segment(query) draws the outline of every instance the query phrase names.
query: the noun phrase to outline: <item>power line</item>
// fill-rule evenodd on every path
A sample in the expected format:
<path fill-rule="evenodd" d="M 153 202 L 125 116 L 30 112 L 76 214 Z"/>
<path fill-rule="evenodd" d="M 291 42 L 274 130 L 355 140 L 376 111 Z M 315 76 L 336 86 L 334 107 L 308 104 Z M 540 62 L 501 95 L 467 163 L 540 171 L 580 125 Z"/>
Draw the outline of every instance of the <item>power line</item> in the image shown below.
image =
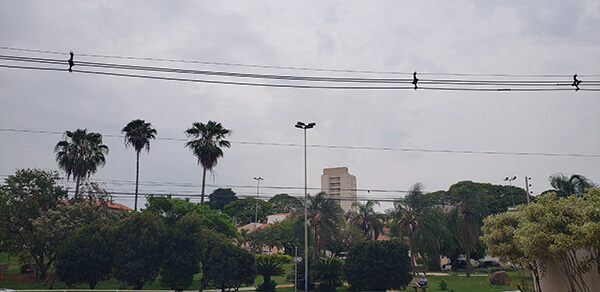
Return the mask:
<path fill-rule="evenodd" d="M 600 154 L 556 153 L 528 152 L 485 151 L 469 150 L 428 149 L 420 148 L 405 148 L 383 147 L 354 146 L 336 145 L 326 145 L 308 144 L 307 147 L 311 148 L 334 149 L 361 150 L 386 151 L 413 152 L 431 153 L 460 154 L 500 155 L 531 156 L 564 157 L 575 157 L 596 158 L 600 158 Z M 232 144 L 266 146 L 295 147 L 304 147 L 304 144 L 286 143 L 263 142 L 241 141 L 230 141 Z M 54 131 L 17 129 L 0 128 L 0 132 L 32 133 L 39 134 L 48 134 L 61 135 L 65 132 Z M 186 138 L 179 138 L 157 137 L 156 140 L 179 141 L 188 141 Z M 120 135 L 103 134 L 104 137 L 113 138 L 124 138 L 124 136 Z"/>
<path fill-rule="evenodd" d="M 248 64 L 224 62 L 204 61 L 178 59 L 143 57 L 124 56 L 83 53 L 77 53 L 77 56 L 96 58 L 147 61 L 182 63 L 225 66 L 270 69 L 278 69 L 304 71 L 326 72 L 347 73 L 381 74 L 400 75 L 406 75 L 413 74 L 410 72 L 388 71 L 366 70 L 338 69 L 283 66 L 252 64 Z M 491 77 L 539 77 L 570 78 L 572 75 L 550 74 L 492 74 L 470 73 L 420 73 L 421 75 L 430 76 L 468 76 Z M 28 52 L 59 55 L 69 55 L 65 52 L 45 50 L 20 48 L 5 46 L 0 46 L 1 50 Z M 583 74 L 579 77 L 600 77 L 600 74 Z"/>
<path fill-rule="evenodd" d="M 71 71 L 88 74 L 157 80 L 247 86 L 307 89 L 369 90 L 406 90 L 413 89 L 447 91 L 482 91 L 486 92 L 495 91 L 562 91 L 573 90 L 596 91 L 600 91 L 600 88 L 592 87 L 600 85 L 600 81 L 594 80 L 586 80 L 584 89 L 579 87 L 582 81 L 578 80 L 573 76 L 574 81 L 567 80 L 563 77 L 559 80 L 471 80 L 449 79 L 416 79 L 416 71 L 413 79 L 405 78 L 369 78 L 347 77 L 303 76 L 272 74 L 263 74 L 205 70 L 200 70 L 121 64 L 78 61 L 74 66 L 79 67 L 101 68 L 112 70 L 120 70 L 175 74 L 199 75 L 230 78 L 244 78 L 296 82 L 359 83 L 370 84 L 368 85 L 319 85 L 276 83 L 264 83 L 199 79 L 195 78 L 163 76 L 103 71 L 81 70 L 77 69 Z M 4 55 L 0 55 L 0 59 L 13 62 L 23 62 L 41 64 L 65 66 L 65 60 Z M 65 71 L 60 68 L 1 64 L 0 67 L 14 69 L 53 71 Z M 437 87 L 434 85 L 446 85 Z M 399 86 L 403 84 L 407 86 Z"/>

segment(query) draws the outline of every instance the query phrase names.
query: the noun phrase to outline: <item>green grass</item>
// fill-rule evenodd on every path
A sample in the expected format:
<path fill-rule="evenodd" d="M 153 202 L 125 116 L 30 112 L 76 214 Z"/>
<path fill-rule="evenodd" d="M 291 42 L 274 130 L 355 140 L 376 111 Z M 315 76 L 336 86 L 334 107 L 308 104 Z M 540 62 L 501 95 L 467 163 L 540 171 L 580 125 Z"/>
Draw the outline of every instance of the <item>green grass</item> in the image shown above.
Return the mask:
<path fill-rule="evenodd" d="M 489 277 L 486 271 L 481 270 L 475 273 L 469 278 L 465 277 L 464 273 L 458 273 L 457 275 L 439 276 L 428 276 L 430 281 L 430 285 L 427 291 L 434 292 L 448 292 L 452 289 L 457 292 L 498 292 L 517 289 L 516 285 L 508 286 L 496 286 L 489 284 Z M 27 290 L 47 289 L 49 287 L 42 284 L 44 283 L 9 283 L 0 279 L 0 287 Z M 19 274 L 20 265 L 17 257 L 9 257 L 4 253 L 0 253 L 0 263 L 11 263 L 9 270 L 5 275 L 12 275 Z M 124 287 L 115 279 L 109 279 L 111 280 L 99 282 L 95 289 L 129 289 L 132 287 Z M 85 284 L 68 287 L 64 282 L 56 282 L 53 289 L 88 289 L 89 287 Z M 151 283 L 144 286 L 144 290 L 162 290 L 169 289 L 160 285 L 159 279 Z M 285 275 L 271 278 L 278 284 L 294 284 L 286 281 Z M 200 275 L 196 275 L 193 284 L 188 290 L 196 290 L 199 286 Z M 285 274 L 292 272 L 294 268 L 293 264 L 284 264 Z M 441 290 L 439 286 L 443 278 L 448 284 L 448 290 Z M 514 282 L 518 284 L 519 280 L 516 272 L 508 272 Z M 251 286 L 257 286 L 263 282 L 263 278 L 259 275 Z M 276 289 L 280 292 L 290 292 L 294 291 L 294 287 Z M 339 287 L 336 291 L 341 292 L 347 291 L 346 287 Z M 404 291 L 414 291 L 411 287 L 407 287 Z M 528 281 L 532 280 L 529 277 Z"/>

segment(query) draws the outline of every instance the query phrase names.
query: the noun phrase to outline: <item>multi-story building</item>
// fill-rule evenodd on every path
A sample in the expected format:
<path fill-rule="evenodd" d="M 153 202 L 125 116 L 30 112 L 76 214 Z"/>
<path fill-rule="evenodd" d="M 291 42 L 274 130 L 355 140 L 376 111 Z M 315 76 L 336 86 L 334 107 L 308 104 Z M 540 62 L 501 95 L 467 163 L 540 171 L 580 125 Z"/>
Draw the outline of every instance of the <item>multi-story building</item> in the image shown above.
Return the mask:
<path fill-rule="evenodd" d="M 329 198 L 336 200 L 344 211 L 345 212 L 352 209 L 352 204 L 357 201 L 356 182 L 356 177 L 348 173 L 348 167 L 337 167 L 335 168 L 325 168 L 321 177 L 321 190 L 328 194 Z"/>

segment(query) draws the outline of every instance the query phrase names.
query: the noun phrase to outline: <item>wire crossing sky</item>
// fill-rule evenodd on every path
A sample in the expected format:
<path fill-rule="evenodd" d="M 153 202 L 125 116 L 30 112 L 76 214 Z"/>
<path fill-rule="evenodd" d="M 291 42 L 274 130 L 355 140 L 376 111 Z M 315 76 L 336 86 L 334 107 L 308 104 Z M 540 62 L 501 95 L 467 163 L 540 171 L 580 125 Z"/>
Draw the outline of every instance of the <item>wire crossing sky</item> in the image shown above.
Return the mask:
<path fill-rule="evenodd" d="M 600 80 L 588 80 L 582 85 L 583 80 L 577 79 L 577 74 L 573 75 L 572 81 L 566 81 L 568 76 L 544 75 L 530 75 L 537 76 L 537 80 L 522 79 L 523 77 L 532 78 L 528 76 L 493 74 L 486 76 L 469 75 L 472 77 L 476 76 L 481 79 L 429 79 L 417 78 L 418 72 L 414 72 L 413 78 L 372 78 L 309 76 L 266 74 L 246 73 L 241 72 L 188 69 L 164 67 L 144 66 L 126 64 L 106 63 L 70 60 L 75 66 L 70 66 L 66 60 L 59 59 L 39 58 L 9 55 L 0 55 L 0 59 L 8 63 L 0 64 L 0 68 L 49 71 L 65 71 L 59 67 L 69 66 L 69 72 L 100 75 L 170 81 L 210 83 L 215 84 L 290 88 L 319 89 L 370 90 L 404 90 L 408 89 L 419 90 L 490 91 L 556 91 L 569 90 L 600 91 Z M 258 83 L 234 81 L 195 79 L 190 77 L 172 77 L 194 75 L 224 77 L 234 80 L 241 79 L 251 79 L 270 80 L 326 84 L 330 83 L 334 85 L 310 85 L 302 84 Z M 163 59 L 141 58 L 111 56 L 110 58 L 131 59 L 148 61 L 167 60 Z M 46 50 L 36 50 L 0 47 L 0 49 L 51 53 Z M 52 67 L 44 67 L 13 65 L 13 64 L 31 64 L 55 65 Z M 172 75 L 146 75 L 130 72 L 168 73 Z M 87 68 L 100 68 L 113 71 L 94 71 L 82 69 L 76 69 L 80 67 Z M 498 80 L 498 76 L 509 77 L 513 80 Z M 335 85 L 339 83 L 344 84 L 367 84 L 362 86 L 352 85 Z M 368 72 L 370 71 L 351 71 L 351 73 Z M 264 65 L 260 68 L 271 68 L 272 66 Z M 459 73 L 451 73 L 447 75 L 455 76 Z M 493 75 L 497 79 L 487 79 Z M 341 70 L 328 70 L 333 73 Z M 88 53 L 81 56 L 90 56 Z M 192 61 L 181 61 L 189 63 Z"/>

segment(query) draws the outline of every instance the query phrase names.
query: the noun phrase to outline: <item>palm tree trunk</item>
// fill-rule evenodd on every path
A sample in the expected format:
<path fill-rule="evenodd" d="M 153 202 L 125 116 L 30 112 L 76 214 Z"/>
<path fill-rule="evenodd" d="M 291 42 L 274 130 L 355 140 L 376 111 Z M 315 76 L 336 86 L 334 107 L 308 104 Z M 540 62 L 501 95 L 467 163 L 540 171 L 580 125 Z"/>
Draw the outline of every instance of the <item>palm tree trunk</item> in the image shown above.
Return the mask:
<path fill-rule="evenodd" d="M 139 165 L 140 151 L 137 151 L 136 162 L 136 178 L 135 195 L 134 212 L 137 212 L 138 196 L 139 175 Z"/>
<path fill-rule="evenodd" d="M 319 243 L 318 230 L 316 226 L 313 226 L 314 230 L 314 241 L 315 241 L 313 253 L 313 259 L 316 260 L 317 258 L 319 247 Z"/>
<path fill-rule="evenodd" d="M 415 267 L 416 259 L 416 253 L 415 249 L 414 236 L 412 230 L 409 230 L 409 246 L 411 257 L 411 262 L 412 274 L 414 278 L 416 275 Z"/>
<path fill-rule="evenodd" d="M 203 167 L 203 175 L 202 184 L 201 201 L 201 205 L 204 205 L 205 189 L 206 171 L 206 167 Z"/>
<path fill-rule="evenodd" d="M 465 246 L 466 266 L 466 277 L 470 277 L 471 271 L 471 265 L 470 261 L 471 257 L 471 245 L 468 234 L 469 233 L 465 232 Z"/>
<path fill-rule="evenodd" d="M 76 186 L 75 190 L 74 199 L 77 201 L 79 198 L 79 188 L 81 179 L 78 175 L 77 177 L 76 180 Z"/>

